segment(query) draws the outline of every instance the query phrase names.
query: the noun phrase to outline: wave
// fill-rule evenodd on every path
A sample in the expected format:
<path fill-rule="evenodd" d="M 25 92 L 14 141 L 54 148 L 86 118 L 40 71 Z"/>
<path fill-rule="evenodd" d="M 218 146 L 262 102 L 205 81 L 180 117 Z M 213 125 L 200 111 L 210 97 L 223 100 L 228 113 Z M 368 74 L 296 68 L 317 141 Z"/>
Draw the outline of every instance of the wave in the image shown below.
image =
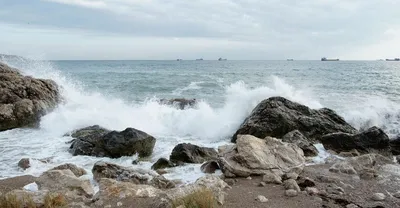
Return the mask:
<path fill-rule="evenodd" d="M 192 82 L 187 86 L 183 88 L 179 88 L 175 89 L 172 93 L 172 95 L 178 96 L 182 95 L 183 92 L 191 90 L 197 90 L 202 88 L 202 87 L 198 85 L 204 83 L 203 81 L 200 81 L 196 82 Z"/>

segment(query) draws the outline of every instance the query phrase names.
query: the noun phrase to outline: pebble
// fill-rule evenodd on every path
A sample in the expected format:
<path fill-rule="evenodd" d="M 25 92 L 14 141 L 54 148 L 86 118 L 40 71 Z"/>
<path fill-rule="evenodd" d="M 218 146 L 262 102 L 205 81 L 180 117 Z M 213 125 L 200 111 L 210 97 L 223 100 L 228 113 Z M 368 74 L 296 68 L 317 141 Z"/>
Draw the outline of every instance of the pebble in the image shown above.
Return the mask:
<path fill-rule="evenodd" d="M 117 206 L 119 207 L 123 205 L 123 203 L 121 202 L 117 202 Z"/>
<path fill-rule="evenodd" d="M 298 192 L 296 190 L 290 189 L 285 191 L 285 195 L 291 197 L 297 196 Z"/>
<path fill-rule="evenodd" d="M 264 182 L 260 182 L 258 186 L 261 187 L 265 187 L 266 185 L 266 183 Z"/>
<path fill-rule="evenodd" d="M 268 201 L 268 200 L 265 196 L 259 195 L 258 195 L 256 199 L 258 201 L 264 203 Z"/>
<path fill-rule="evenodd" d="M 249 180 L 252 180 L 252 178 L 250 176 L 245 179 Z"/>
<path fill-rule="evenodd" d="M 319 192 L 317 188 L 313 187 L 308 187 L 304 190 L 310 195 L 318 195 Z"/>
<path fill-rule="evenodd" d="M 386 196 L 382 193 L 376 193 L 372 195 L 371 199 L 375 201 L 381 201 L 385 200 Z"/>

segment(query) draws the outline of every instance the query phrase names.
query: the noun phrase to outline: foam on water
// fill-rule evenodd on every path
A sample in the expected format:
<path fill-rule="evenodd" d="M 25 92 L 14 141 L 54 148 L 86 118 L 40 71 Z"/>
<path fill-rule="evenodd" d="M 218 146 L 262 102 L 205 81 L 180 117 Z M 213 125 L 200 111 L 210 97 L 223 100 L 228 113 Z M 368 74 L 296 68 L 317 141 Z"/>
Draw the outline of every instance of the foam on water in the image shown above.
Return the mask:
<path fill-rule="evenodd" d="M 69 146 L 66 142 L 71 141 L 72 137 L 63 137 L 64 134 L 75 129 L 95 124 L 114 130 L 122 130 L 128 127 L 133 127 L 149 133 L 158 139 L 152 156 L 149 162 L 142 162 L 137 166 L 149 169 L 152 163 L 160 157 L 168 157 L 171 151 L 176 144 L 184 142 L 215 148 L 229 142 L 231 137 L 246 117 L 259 102 L 266 98 L 273 96 L 283 96 L 291 100 L 304 104 L 313 108 L 320 108 L 324 106 L 308 91 L 295 88 L 278 77 L 272 77 L 266 82 L 271 84 L 252 88 L 242 81 L 236 82 L 225 86 L 224 103 L 222 107 L 217 108 L 213 107 L 205 100 L 200 101 L 196 107 L 183 110 L 160 104 L 154 99 L 147 99 L 139 103 L 129 103 L 122 99 L 111 98 L 97 92 L 93 93 L 84 91 L 81 83 L 69 79 L 48 62 L 22 62 L 10 64 L 22 70 L 24 74 L 31 75 L 35 77 L 55 80 L 61 87 L 64 102 L 56 109 L 42 118 L 39 129 L 16 129 L 0 133 L 0 177 L 7 177 L 25 174 L 39 175 L 44 171 L 57 165 L 69 162 L 82 166 L 89 172 L 96 161 L 103 160 L 130 167 L 136 156 L 115 159 L 84 156 L 72 156 L 68 151 Z M 360 127 L 370 120 L 374 121 L 377 125 L 386 126 L 393 129 L 398 126 L 396 118 L 386 118 L 382 119 L 381 115 L 393 111 L 399 112 L 400 107 L 388 102 L 383 108 L 381 103 L 370 103 L 372 107 L 347 111 L 344 116 L 356 126 Z M 190 165 L 176 168 L 166 176 L 174 179 L 179 178 L 189 182 L 195 180 L 202 174 L 198 165 Z M 18 160 L 24 157 L 35 158 L 45 158 L 52 157 L 51 163 L 45 164 L 35 160 L 30 168 L 24 171 L 17 168 Z M 194 90 L 200 88 L 199 83 L 193 82 L 188 86 L 177 91 Z"/>

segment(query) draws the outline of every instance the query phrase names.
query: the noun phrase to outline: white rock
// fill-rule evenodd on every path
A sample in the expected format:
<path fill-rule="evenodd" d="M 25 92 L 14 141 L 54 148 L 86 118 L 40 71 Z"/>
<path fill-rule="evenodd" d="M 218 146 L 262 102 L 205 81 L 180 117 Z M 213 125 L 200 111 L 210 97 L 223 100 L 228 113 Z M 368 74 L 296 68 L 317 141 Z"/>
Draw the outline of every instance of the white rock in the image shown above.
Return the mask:
<path fill-rule="evenodd" d="M 24 190 L 26 190 L 34 192 L 38 191 L 39 189 L 38 185 L 34 182 L 29 184 L 28 184 L 23 187 Z"/>
<path fill-rule="evenodd" d="M 264 196 L 260 195 L 258 196 L 257 196 L 256 200 L 263 203 L 268 202 L 268 199 Z"/>
<path fill-rule="evenodd" d="M 353 204 L 349 204 L 345 207 L 348 208 L 359 208 L 357 205 Z"/>
<path fill-rule="evenodd" d="M 375 193 L 371 198 L 372 200 L 377 201 L 381 201 L 385 200 L 386 196 L 382 193 Z"/>

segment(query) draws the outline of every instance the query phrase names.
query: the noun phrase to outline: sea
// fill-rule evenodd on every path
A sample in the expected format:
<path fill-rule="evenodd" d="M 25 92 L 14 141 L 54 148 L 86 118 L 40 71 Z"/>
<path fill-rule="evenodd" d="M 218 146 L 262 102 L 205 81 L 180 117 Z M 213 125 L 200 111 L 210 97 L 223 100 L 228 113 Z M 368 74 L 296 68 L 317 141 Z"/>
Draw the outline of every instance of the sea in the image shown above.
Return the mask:
<path fill-rule="evenodd" d="M 23 74 L 39 78 L 51 79 L 58 83 L 63 99 L 62 103 L 53 111 L 41 118 L 40 127 L 33 129 L 23 128 L 0 132 L 0 178 L 29 174 L 37 176 L 55 166 L 66 163 L 73 163 L 86 169 L 89 173 L 86 177 L 92 177 L 90 171 L 96 161 L 106 161 L 125 166 L 149 169 L 154 162 L 161 157 L 168 158 L 175 145 L 185 142 L 213 148 L 230 143 L 230 138 L 259 102 L 272 96 L 282 96 L 315 109 L 326 107 L 333 109 L 356 128 L 363 129 L 373 126 L 381 127 L 392 139 L 396 137 L 400 130 L 400 62 L 372 61 L 342 61 L 332 62 L 310 61 L 192 61 L 188 60 L 176 61 L 42 61 L 15 59 L 4 59 L 6 63 L 21 70 Z M 116 159 L 82 156 L 73 156 L 68 152 L 70 137 L 63 135 L 74 130 L 92 125 L 99 125 L 112 130 L 123 130 L 129 126 L 146 132 L 157 139 L 153 155 L 137 165 L 132 165 L 138 156 L 123 157 Z M 191 182 L 202 176 L 199 163 L 170 169 L 165 176 L 170 179 L 179 179 L 185 182 Z M 157 99 L 180 98 L 197 99 L 198 103 L 195 107 L 182 110 L 170 106 L 158 104 Z M 24 170 L 18 168 L 17 163 L 22 158 L 50 158 L 49 164 L 31 160 L 31 168 Z M 321 154 L 315 158 L 316 163 L 328 155 L 319 144 Z"/>

